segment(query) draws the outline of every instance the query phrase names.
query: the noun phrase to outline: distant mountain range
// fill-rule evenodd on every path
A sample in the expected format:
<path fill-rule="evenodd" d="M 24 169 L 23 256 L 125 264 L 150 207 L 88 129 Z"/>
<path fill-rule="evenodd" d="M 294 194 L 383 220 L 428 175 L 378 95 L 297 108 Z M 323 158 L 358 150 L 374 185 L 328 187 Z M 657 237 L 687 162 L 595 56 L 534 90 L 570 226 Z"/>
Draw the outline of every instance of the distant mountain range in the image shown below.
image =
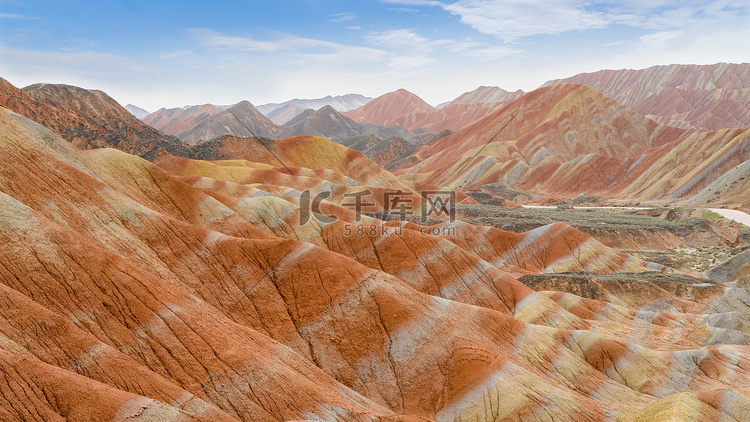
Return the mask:
<path fill-rule="evenodd" d="M 353 109 L 367 103 L 371 98 L 356 94 L 348 94 L 341 96 L 329 96 L 318 99 L 296 99 L 281 103 L 271 103 L 262 105 L 255 108 L 272 122 L 277 125 L 282 125 L 307 109 L 317 110 L 325 106 L 330 106 L 339 111 L 345 111 Z M 163 108 L 140 118 L 146 123 L 168 135 L 176 135 L 190 130 L 202 123 L 205 119 L 232 107 L 208 104 L 189 106 L 167 109 Z M 188 136 L 192 139 L 194 135 L 179 135 Z M 261 125 L 268 125 L 264 121 Z"/>
<path fill-rule="evenodd" d="M 271 121 L 278 125 L 282 125 L 288 122 L 298 115 L 306 110 L 313 110 L 312 108 L 306 109 L 305 108 L 295 104 L 290 103 L 275 109 L 270 112 L 265 114 Z"/>
<path fill-rule="evenodd" d="M 334 109 L 340 112 L 344 112 L 358 108 L 372 100 L 372 98 L 357 94 L 348 94 L 340 96 L 328 96 L 317 99 L 295 99 L 281 103 L 270 103 L 261 105 L 257 107 L 259 111 L 270 118 L 271 113 L 283 107 L 294 106 L 293 109 L 301 111 L 308 109 L 317 110 L 325 106 L 330 106 Z M 273 121 L 278 124 L 283 124 L 295 116 L 291 116 L 288 120 L 279 119 Z"/>

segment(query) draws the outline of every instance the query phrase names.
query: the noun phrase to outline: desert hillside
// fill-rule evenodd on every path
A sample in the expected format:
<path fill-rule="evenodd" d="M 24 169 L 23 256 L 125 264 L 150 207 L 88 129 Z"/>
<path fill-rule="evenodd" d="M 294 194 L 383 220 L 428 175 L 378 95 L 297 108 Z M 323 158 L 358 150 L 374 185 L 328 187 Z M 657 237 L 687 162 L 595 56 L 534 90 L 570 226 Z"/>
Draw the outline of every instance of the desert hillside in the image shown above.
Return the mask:
<path fill-rule="evenodd" d="M 342 114 L 330 106 L 302 112 L 280 127 L 246 101 L 223 111 L 200 107 L 188 112 L 202 122 L 189 129 L 196 142 L 182 142 L 140 122 L 105 93 L 63 85 L 36 84 L 21 90 L 5 83 L 0 100 L 0 241 L 0 340 L 0 420 L 101 420 L 241 421 L 342 420 L 361 421 L 662 421 L 675 414 L 701 421 L 750 419 L 750 302 L 747 228 L 707 209 L 710 205 L 747 209 L 747 129 L 711 130 L 669 126 L 637 113 L 587 85 L 562 83 L 523 94 L 486 87 L 436 111 L 405 90 Z M 463 129 L 433 137 L 411 133 L 408 121 L 460 107 L 487 112 Z M 389 124 L 401 124 L 402 143 L 381 139 Z M 575 209 L 580 205 L 640 205 L 637 207 Z M 518 203 L 552 206 L 527 210 Z M 162 124 L 177 117 L 164 110 Z M 374 115 L 381 123 L 356 121 Z"/>

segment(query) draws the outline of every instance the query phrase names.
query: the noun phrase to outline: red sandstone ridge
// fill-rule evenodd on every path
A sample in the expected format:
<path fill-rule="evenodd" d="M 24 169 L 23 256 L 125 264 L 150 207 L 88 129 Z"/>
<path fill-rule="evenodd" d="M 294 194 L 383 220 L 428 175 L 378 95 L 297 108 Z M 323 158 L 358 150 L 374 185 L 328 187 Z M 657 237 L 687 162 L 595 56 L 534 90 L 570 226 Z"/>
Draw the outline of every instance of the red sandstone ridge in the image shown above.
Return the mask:
<path fill-rule="evenodd" d="M 479 121 L 447 137 L 431 142 L 415 152 L 412 160 L 407 159 L 399 173 L 418 173 L 427 175 L 426 181 L 439 185 L 472 186 L 479 184 L 503 182 L 512 186 L 527 169 L 556 162 L 564 162 L 594 153 L 615 157 L 635 155 L 664 141 L 648 133 L 654 129 L 642 117 L 585 85 L 564 84 L 536 90 L 523 96 Z"/>
<path fill-rule="evenodd" d="M 558 84 L 532 91 L 476 123 L 447 137 L 432 142 L 417 150 L 396 172 L 406 179 L 423 181 L 431 184 L 466 189 L 499 183 L 539 194 L 570 198 L 581 195 L 595 195 L 637 202 L 648 200 L 684 200 L 696 203 L 728 204 L 744 196 L 739 192 L 747 186 L 745 162 L 750 159 L 750 131 L 737 129 L 714 132 L 705 130 L 683 129 L 661 125 L 632 111 L 586 85 Z"/>
<path fill-rule="evenodd" d="M 547 82 L 545 86 L 565 82 L 587 84 L 637 112 L 650 117 L 659 122 L 674 125 L 682 125 L 687 124 L 712 130 L 741 127 L 746 128 L 750 127 L 750 69 L 749 63 L 735 64 L 719 63 L 711 65 L 680 65 L 654 66 L 646 69 L 634 70 L 630 69 L 610 70 L 579 74 L 565 79 L 560 79 Z"/>
<path fill-rule="evenodd" d="M 0 105 L 12 110 L 45 126 L 59 133 L 68 128 L 76 127 L 80 124 L 84 124 L 82 118 L 76 114 L 74 110 L 67 108 L 62 108 L 40 101 L 34 99 L 26 92 L 14 86 L 4 79 L 0 78 Z"/>

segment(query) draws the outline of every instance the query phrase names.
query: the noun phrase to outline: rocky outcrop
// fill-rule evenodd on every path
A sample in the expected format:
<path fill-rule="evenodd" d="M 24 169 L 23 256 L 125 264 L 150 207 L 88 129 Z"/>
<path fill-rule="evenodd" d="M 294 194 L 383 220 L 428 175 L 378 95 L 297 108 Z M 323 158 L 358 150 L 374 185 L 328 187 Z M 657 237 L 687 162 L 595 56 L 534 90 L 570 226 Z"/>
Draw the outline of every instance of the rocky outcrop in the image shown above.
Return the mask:
<path fill-rule="evenodd" d="M 712 280 L 721 283 L 729 283 L 733 281 L 741 280 L 746 284 L 750 279 L 750 250 L 745 250 L 717 266 L 706 271 L 705 275 Z"/>

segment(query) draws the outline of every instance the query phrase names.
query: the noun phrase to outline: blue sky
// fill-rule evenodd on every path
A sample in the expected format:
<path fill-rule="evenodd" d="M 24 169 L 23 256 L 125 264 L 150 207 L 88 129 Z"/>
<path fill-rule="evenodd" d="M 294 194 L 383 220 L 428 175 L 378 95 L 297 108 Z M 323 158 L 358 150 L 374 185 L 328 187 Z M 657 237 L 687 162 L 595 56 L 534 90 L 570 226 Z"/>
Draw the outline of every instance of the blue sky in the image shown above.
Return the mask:
<path fill-rule="evenodd" d="M 493 85 L 509 90 L 532 90 L 548 80 L 608 68 L 641 68 L 659 64 L 683 63 L 750 62 L 750 0 L 736 1 L 608 0 L 387 0 L 356 1 L 290 0 L 266 1 L 160 1 L 148 0 L 51 1 L 0 0 L 0 76 L 21 87 L 38 82 L 64 83 L 103 90 L 123 104 L 132 103 L 153 111 L 159 108 L 205 103 L 230 104 L 246 99 L 255 104 L 354 93 L 375 97 L 403 87 L 435 105 L 482 85 Z"/>

